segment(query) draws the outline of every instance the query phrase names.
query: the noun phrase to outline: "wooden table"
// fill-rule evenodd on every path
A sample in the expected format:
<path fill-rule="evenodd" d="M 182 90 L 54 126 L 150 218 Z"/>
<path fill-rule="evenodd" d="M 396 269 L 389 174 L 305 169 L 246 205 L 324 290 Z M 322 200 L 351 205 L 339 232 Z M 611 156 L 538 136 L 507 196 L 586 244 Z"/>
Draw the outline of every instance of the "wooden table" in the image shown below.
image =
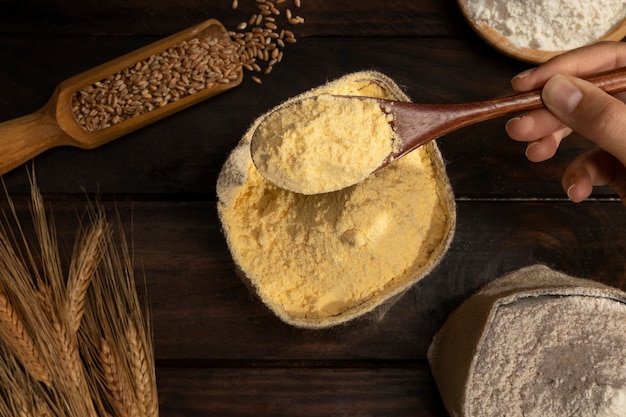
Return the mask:
<path fill-rule="evenodd" d="M 366 69 L 378 69 L 402 85 L 415 102 L 446 103 L 483 99 L 510 93 L 509 78 L 530 65 L 512 60 L 491 49 L 469 29 L 453 0 L 386 1 L 304 0 L 300 12 L 306 23 L 292 28 L 299 42 L 286 46 L 284 59 L 259 85 L 251 81 L 249 72 L 241 86 L 97 149 L 55 148 L 34 159 L 38 183 L 56 216 L 61 239 L 73 239 L 73 219 L 89 197 L 98 194 L 107 207 L 116 210 L 132 232 L 136 264 L 144 270 L 152 312 L 161 416 L 445 416 L 424 355 L 431 339 L 451 311 L 477 288 L 510 270 L 537 263 L 626 289 L 626 216 L 620 201 L 608 190 L 599 190 L 590 201 L 578 205 L 569 202 L 560 187 L 560 176 L 568 161 L 590 146 L 578 136 L 567 140 L 554 160 L 536 165 L 525 160 L 524 147 L 505 136 L 503 118 L 463 129 L 438 140 L 458 202 L 458 223 L 454 241 L 446 257 L 433 273 L 408 292 L 379 321 L 349 325 L 325 331 L 306 331 L 290 327 L 277 320 L 238 280 L 216 217 L 215 182 L 224 159 L 256 116 L 289 97 L 350 72 Z M 240 8 L 234 11 L 229 0 L 211 1 L 181 0 L 159 1 L 34 0 L 23 2 L 2 2 L 0 25 L 0 121 L 30 113 L 44 104 L 60 80 L 211 17 L 233 29 L 256 8 L 251 0 L 239 0 Z M 8 190 L 14 198 L 28 197 L 28 172 L 23 166 L 3 176 Z"/>

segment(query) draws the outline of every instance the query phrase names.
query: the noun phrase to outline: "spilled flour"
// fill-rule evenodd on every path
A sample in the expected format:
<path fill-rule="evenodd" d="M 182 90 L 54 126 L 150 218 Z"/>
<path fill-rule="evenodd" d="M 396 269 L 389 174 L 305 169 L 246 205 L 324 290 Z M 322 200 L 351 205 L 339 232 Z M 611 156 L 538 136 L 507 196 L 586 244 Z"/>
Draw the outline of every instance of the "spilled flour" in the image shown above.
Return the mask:
<path fill-rule="evenodd" d="M 468 392 L 471 416 L 492 417 L 500 416 L 515 417 L 626 417 L 626 304 L 607 299 L 579 296 L 563 297 L 544 297 L 522 300 L 499 308 L 476 360 Z"/>
<path fill-rule="evenodd" d="M 622 0 L 597 0 L 593 1 L 575 0 L 466 0 L 469 11 L 477 23 L 489 26 L 504 36 L 517 47 L 524 47 L 547 51 L 558 51 L 567 50 L 593 43 L 608 32 L 620 21 L 626 16 L 626 3 Z"/>

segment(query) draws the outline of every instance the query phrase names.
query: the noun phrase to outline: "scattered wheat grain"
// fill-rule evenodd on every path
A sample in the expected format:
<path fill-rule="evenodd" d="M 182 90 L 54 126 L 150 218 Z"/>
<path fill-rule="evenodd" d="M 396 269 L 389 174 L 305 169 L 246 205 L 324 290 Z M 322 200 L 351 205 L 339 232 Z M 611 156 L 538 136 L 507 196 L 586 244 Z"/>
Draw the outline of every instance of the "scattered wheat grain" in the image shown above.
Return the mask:
<path fill-rule="evenodd" d="M 287 35 L 284 29 L 280 29 L 279 19 L 281 12 L 279 5 L 284 4 L 285 0 L 278 1 L 262 0 L 256 0 L 258 11 L 248 19 L 246 28 L 237 30 L 248 30 L 244 33 L 230 34 L 239 47 L 238 53 L 240 56 L 243 70 L 266 74 L 271 73 L 274 65 L 282 59 L 282 49 L 289 43 L 296 43 L 296 37 L 290 30 Z M 285 7 L 285 17 L 281 20 L 285 23 L 300 24 L 304 22 L 303 17 L 295 16 L 290 8 Z M 300 2 L 292 4 L 296 7 L 301 7 Z M 261 78 L 255 75 L 257 84 Z"/>

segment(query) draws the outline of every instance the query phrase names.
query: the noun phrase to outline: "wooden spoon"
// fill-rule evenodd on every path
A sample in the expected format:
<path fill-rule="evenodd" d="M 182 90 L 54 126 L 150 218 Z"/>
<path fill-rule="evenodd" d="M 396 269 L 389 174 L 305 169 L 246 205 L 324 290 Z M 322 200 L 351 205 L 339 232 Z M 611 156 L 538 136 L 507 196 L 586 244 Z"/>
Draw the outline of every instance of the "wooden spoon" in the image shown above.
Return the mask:
<path fill-rule="evenodd" d="M 238 79 L 229 82 L 209 87 L 153 110 L 130 118 L 102 129 L 90 132 L 83 128 L 77 121 L 72 109 L 72 98 L 74 94 L 89 86 L 169 48 L 188 40 L 209 36 L 222 40 L 230 39 L 227 31 L 219 21 L 211 19 L 117 58 L 65 80 L 59 84 L 47 104 L 32 114 L 0 123 L 0 175 L 5 173 L 27 161 L 44 151 L 56 146 L 70 145 L 85 149 L 92 149 L 172 114 L 208 98 L 241 84 L 243 75 L 240 69 Z"/>
<path fill-rule="evenodd" d="M 475 32 L 486 42 L 493 47 L 506 55 L 519 60 L 535 64 L 540 64 L 555 56 L 556 56 L 568 51 L 546 51 L 534 49 L 526 47 L 520 47 L 514 44 L 507 38 L 491 27 L 483 23 L 477 22 L 470 11 L 467 4 L 469 0 L 458 0 L 458 4 L 463 15 Z M 626 35 L 626 18 L 613 26 L 602 38 L 596 40 L 595 42 L 604 41 L 621 41 Z"/>
<path fill-rule="evenodd" d="M 353 185 L 356 177 L 365 178 L 370 174 L 386 166 L 422 145 L 460 128 L 476 123 L 512 113 L 543 108 L 540 89 L 531 92 L 516 94 L 484 101 L 461 104 L 422 104 L 356 96 L 334 96 L 339 100 L 374 100 L 379 104 L 382 112 L 392 115 L 391 122 L 397 141 L 392 152 L 382 159 L 378 168 L 360 174 L 338 179 L 336 173 L 332 178 L 332 182 L 327 185 L 323 177 L 310 179 L 292 175 L 285 171 L 276 172 L 276 166 L 268 166 L 263 160 L 256 161 L 256 149 L 263 149 L 263 144 L 258 142 L 266 139 L 265 135 L 252 135 L 251 150 L 252 159 L 259 173 L 268 181 L 291 191 L 306 194 L 312 194 L 330 192 Z M 623 68 L 594 75 L 586 78 L 590 82 L 609 93 L 626 92 L 626 68 Z M 309 97 L 278 109 L 274 112 L 288 112 L 298 104 L 308 100 L 316 100 L 318 97 Z M 360 144 L 354 144 L 344 152 L 358 152 Z M 332 155 L 333 160 L 344 161 L 343 155 Z M 315 184 L 316 190 L 304 187 L 307 182 Z M 319 166 L 325 165 L 325 159 L 314 165 Z M 353 118 L 366 117 L 355 113 Z M 321 154 L 319 158 L 328 158 L 327 154 Z M 298 140 L 291 136 L 288 140 Z M 289 160 L 290 155 L 283 159 Z M 342 123 L 341 119 L 336 123 Z"/>

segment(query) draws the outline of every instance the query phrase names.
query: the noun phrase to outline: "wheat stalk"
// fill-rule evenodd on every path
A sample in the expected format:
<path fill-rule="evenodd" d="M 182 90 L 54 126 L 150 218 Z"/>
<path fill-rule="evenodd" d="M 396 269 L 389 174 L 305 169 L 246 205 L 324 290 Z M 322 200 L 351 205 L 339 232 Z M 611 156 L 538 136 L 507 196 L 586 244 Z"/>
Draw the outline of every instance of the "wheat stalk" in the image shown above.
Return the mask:
<path fill-rule="evenodd" d="M 64 282 L 63 271 L 55 231 L 55 224 L 53 218 L 48 218 L 41 193 L 34 179 L 34 173 L 31 173 L 31 212 L 39 249 L 40 261 L 37 262 L 30 249 L 29 243 L 22 230 L 22 238 L 30 264 L 32 265 L 30 272 L 37 275 L 40 269 L 42 276 L 35 276 L 39 281 L 50 282 L 52 289 L 62 291 L 62 282 Z M 12 207 L 14 217 L 21 232 L 21 226 L 14 208 Z M 55 298 L 61 297 L 61 294 L 55 294 Z"/>
<path fill-rule="evenodd" d="M 158 402 L 153 355 L 148 321 L 143 314 L 136 290 L 132 264 L 121 226 L 119 242 L 112 237 L 113 232 L 100 204 L 88 207 L 90 223 L 87 227 L 80 227 L 67 273 L 63 269 L 53 219 L 48 217 L 33 175 L 31 179 L 31 210 L 37 249 L 30 244 L 29 234 L 20 224 L 17 208 L 9 197 L 8 202 L 13 219 L 15 232 L 9 225 L 9 218 L 3 210 L 4 222 L 0 221 L 0 333 L 0 415 L 46 417 L 158 417 Z"/>

